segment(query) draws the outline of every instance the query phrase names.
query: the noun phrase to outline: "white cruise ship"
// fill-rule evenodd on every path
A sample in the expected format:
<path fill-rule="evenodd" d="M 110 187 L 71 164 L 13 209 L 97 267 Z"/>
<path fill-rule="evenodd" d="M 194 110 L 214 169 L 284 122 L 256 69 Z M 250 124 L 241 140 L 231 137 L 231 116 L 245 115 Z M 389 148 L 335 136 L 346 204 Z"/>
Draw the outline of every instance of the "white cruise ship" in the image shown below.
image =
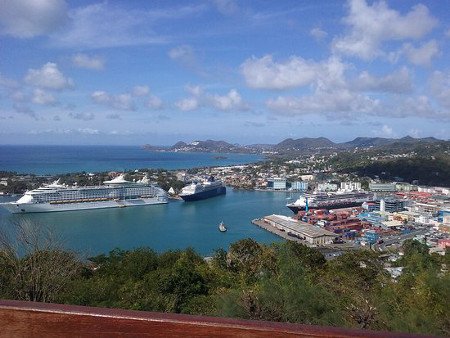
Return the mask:
<path fill-rule="evenodd" d="M 61 185 L 57 182 L 27 192 L 18 200 L 14 202 L 2 203 L 0 205 L 13 213 L 29 213 L 44 212 L 67 211 L 118 207 L 139 206 L 157 204 L 163 204 L 168 202 L 167 196 L 164 190 L 149 183 L 148 179 L 144 178 L 142 180 L 135 182 L 126 181 L 123 174 L 112 180 L 103 182 L 103 186 L 86 186 L 82 187 Z"/>

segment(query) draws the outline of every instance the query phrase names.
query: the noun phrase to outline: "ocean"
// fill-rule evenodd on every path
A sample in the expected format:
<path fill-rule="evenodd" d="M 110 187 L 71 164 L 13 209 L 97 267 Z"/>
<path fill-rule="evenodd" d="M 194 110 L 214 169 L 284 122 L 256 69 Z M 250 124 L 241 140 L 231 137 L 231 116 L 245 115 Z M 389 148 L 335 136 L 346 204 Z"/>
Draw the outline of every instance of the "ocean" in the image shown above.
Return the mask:
<path fill-rule="evenodd" d="M 13 231 L 16 224 L 27 223 L 48 226 L 61 240 L 63 246 L 86 257 L 106 253 L 116 248 L 129 249 L 140 247 L 149 247 L 159 252 L 191 247 L 204 256 L 212 255 L 217 248 L 227 249 L 231 243 L 246 238 L 252 238 L 261 243 L 271 243 L 281 241 L 282 239 L 252 224 L 250 220 L 274 213 L 290 215 L 290 210 L 285 206 L 287 194 L 278 192 L 263 192 L 234 190 L 228 187 L 226 195 L 189 203 L 172 199 L 167 205 L 160 205 L 81 211 L 17 215 L 8 213 L 5 209 L 0 208 L 0 231 Z M 179 153 L 148 152 L 138 147 L 94 146 L 0 146 L 0 171 L 15 171 L 20 173 L 51 174 L 86 171 L 91 172 L 145 168 L 157 168 L 174 169 L 210 166 L 243 164 L 261 160 L 261 156 L 242 154 Z M 21 196 L 0 196 L 0 202 L 15 200 Z M 218 225 L 223 220 L 229 231 L 223 233 L 218 230 Z"/>
<path fill-rule="evenodd" d="M 26 174 L 49 175 L 77 172 L 89 172 L 122 171 L 149 168 L 155 169 L 162 168 L 170 170 L 175 169 L 185 169 L 197 167 L 236 165 L 255 162 L 262 160 L 262 156 L 254 154 L 247 154 L 197 153 L 153 152 L 145 150 L 138 146 L 44 146 L 40 145 L 32 146 L 0 145 L 0 171 L 11 171 Z"/>

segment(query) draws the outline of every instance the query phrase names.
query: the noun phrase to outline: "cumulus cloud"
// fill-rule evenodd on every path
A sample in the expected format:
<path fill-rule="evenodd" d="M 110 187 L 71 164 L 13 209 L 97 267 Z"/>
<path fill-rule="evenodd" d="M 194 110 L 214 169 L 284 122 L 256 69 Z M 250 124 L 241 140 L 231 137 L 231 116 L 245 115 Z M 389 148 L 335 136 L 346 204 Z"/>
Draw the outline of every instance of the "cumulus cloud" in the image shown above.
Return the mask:
<path fill-rule="evenodd" d="M 446 109 L 450 112 L 450 71 L 445 72 L 439 71 L 434 71 L 430 77 L 429 82 L 430 91 L 436 100 Z"/>
<path fill-rule="evenodd" d="M 104 91 L 96 91 L 91 94 L 92 100 L 96 103 L 101 104 L 117 109 L 121 110 L 125 110 L 132 111 L 137 109 L 132 98 L 132 95 L 127 93 L 115 95 L 111 95 Z"/>
<path fill-rule="evenodd" d="M 216 94 L 211 97 L 213 107 L 223 111 L 236 110 L 241 110 L 246 108 L 246 107 L 239 93 L 235 89 L 231 89 L 226 95 L 222 96 Z"/>
<path fill-rule="evenodd" d="M 139 97 L 148 95 L 150 91 L 148 86 L 139 85 L 137 86 L 136 86 L 132 89 L 131 94 L 134 96 Z"/>
<path fill-rule="evenodd" d="M 277 113 L 287 115 L 299 115 L 316 113 L 341 118 L 351 117 L 358 113 L 369 113 L 375 111 L 379 105 L 379 101 L 362 94 L 350 87 L 345 76 L 345 71 L 347 67 L 341 60 L 335 57 L 331 58 L 316 65 L 314 80 L 312 83 L 313 93 L 297 97 L 291 96 L 279 96 L 266 101 L 266 106 Z"/>
<path fill-rule="evenodd" d="M 396 137 L 396 133 L 393 131 L 392 127 L 389 126 L 385 124 L 386 125 L 383 125 L 379 133 L 382 136 L 390 138 L 395 137 Z"/>
<path fill-rule="evenodd" d="M 286 89 L 310 84 L 315 78 L 317 71 L 317 64 L 297 56 L 293 56 L 284 62 L 278 63 L 273 61 L 272 55 L 267 55 L 261 58 L 257 58 L 253 57 L 245 61 L 240 67 L 242 73 L 248 86 L 253 88 L 272 89 Z"/>
<path fill-rule="evenodd" d="M 174 105 L 183 111 L 190 111 L 198 109 L 202 107 L 211 108 L 223 111 L 238 110 L 248 110 L 248 105 L 243 100 L 241 96 L 236 89 L 231 89 L 226 95 L 212 94 L 206 92 L 199 86 L 194 86 L 190 85 L 185 88 L 187 92 L 191 94 L 191 97 L 180 100 Z"/>
<path fill-rule="evenodd" d="M 412 80 L 408 69 L 405 67 L 398 71 L 394 72 L 383 77 L 376 77 L 371 75 L 366 71 L 361 72 L 358 77 L 353 84 L 355 90 L 366 91 L 384 92 L 399 93 L 407 93 L 412 91 Z"/>
<path fill-rule="evenodd" d="M 66 22 L 68 18 L 67 13 L 67 6 L 64 0 L 42 0 L 38 1 L 20 0 L 2 0 L 0 14 L 0 32 L 14 37 L 23 38 L 30 38 L 41 35 L 48 34 L 62 27 Z"/>
<path fill-rule="evenodd" d="M 60 90 L 73 87 L 74 85 L 73 80 L 64 76 L 62 72 L 58 69 L 57 64 L 48 62 L 39 69 L 29 69 L 25 78 L 25 82 L 30 85 L 37 87 L 48 89 Z"/>
<path fill-rule="evenodd" d="M 176 47 L 169 50 L 168 55 L 171 59 L 175 61 L 181 65 L 191 70 L 200 71 L 199 67 L 194 49 L 189 45 L 182 45 Z"/>
<path fill-rule="evenodd" d="M 437 20 L 431 16 L 427 7 L 421 4 L 414 6 L 409 12 L 404 15 L 392 9 L 383 1 L 374 2 L 372 5 L 368 5 L 365 0 L 349 0 L 349 14 L 343 21 L 349 28 L 349 34 L 333 39 L 332 48 L 335 52 L 358 57 L 367 60 L 372 59 L 382 54 L 381 46 L 384 41 L 394 40 L 417 39 L 421 38 L 431 31 L 437 24 Z"/>
<path fill-rule="evenodd" d="M 52 104 L 56 103 L 56 101 L 55 97 L 51 94 L 41 89 L 37 88 L 33 92 L 32 102 L 37 104 L 44 105 L 52 105 Z"/>
<path fill-rule="evenodd" d="M 89 56 L 85 54 L 80 53 L 76 54 L 72 57 L 72 62 L 76 67 L 94 70 L 103 70 L 104 68 L 105 62 L 103 58 L 96 56 Z"/>
<path fill-rule="evenodd" d="M 147 107 L 151 109 L 162 109 L 163 107 L 163 101 L 158 97 L 154 95 L 151 95 L 148 100 L 147 103 Z"/>
<path fill-rule="evenodd" d="M 196 110 L 199 106 L 199 102 L 197 98 L 193 97 L 189 98 L 186 98 L 179 101 L 175 103 L 176 107 L 183 111 L 189 111 Z"/>
<path fill-rule="evenodd" d="M 310 35 L 316 39 L 317 40 L 322 40 L 327 37 L 328 33 L 323 30 L 319 27 L 316 27 L 310 30 Z"/>
<path fill-rule="evenodd" d="M 412 64 L 426 66 L 431 64 L 432 59 L 440 54 L 440 50 L 438 44 L 435 40 L 432 40 L 423 44 L 417 48 L 413 47 L 413 45 L 409 43 L 404 44 L 402 50 L 406 57 Z"/>

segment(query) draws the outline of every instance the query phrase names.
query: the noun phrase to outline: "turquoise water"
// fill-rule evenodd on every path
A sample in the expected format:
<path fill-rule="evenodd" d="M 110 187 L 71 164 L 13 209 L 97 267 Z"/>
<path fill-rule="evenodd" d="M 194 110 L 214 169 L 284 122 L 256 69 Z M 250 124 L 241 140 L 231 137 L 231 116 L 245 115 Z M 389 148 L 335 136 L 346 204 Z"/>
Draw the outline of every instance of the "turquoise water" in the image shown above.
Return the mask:
<path fill-rule="evenodd" d="M 276 192 L 259 192 L 228 189 L 226 195 L 220 196 L 205 200 L 187 203 L 182 201 L 171 201 L 165 205 L 68 212 L 16 215 L 12 215 L 0 207 L 0 225 L 4 230 L 13 227 L 13 223 L 26 220 L 51 226 L 55 233 L 63 238 L 64 246 L 87 256 L 106 253 L 115 248 L 128 249 L 145 246 L 152 248 L 159 252 L 171 249 L 182 249 L 191 247 L 201 254 L 206 256 L 212 254 L 215 249 L 222 248 L 227 249 L 231 243 L 243 238 L 252 238 L 262 243 L 271 243 L 282 239 L 252 224 L 250 220 L 274 213 L 290 215 L 290 210 L 285 206 L 287 194 Z M 224 233 L 219 232 L 218 225 L 222 220 L 227 225 L 228 231 Z"/>
<path fill-rule="evenodd" d="M 261 155 L 245 154 L 191 153 L 150 152 L 138 146 L 22 146 L 10 146 L 0 145 L 0 171 L 14 171 L 20 173 L 47 174 L 57 174 L 75 172 L 89 172 L 122 171 L 146 168 L 183 169 L 208 166 L 214 166 L 235 165 L 256 162 L 262 159 Z"/>

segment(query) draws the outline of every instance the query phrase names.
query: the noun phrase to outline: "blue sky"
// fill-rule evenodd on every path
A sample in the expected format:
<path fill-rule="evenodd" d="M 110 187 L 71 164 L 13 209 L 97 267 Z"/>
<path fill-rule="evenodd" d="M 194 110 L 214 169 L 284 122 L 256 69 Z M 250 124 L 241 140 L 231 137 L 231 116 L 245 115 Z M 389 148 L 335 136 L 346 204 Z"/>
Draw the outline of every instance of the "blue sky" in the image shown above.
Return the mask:
<path fill-rule="evenodd" d="M 166 145 L 181 141 L 212 139 L 244 144 L 261 143 L 276 143 L 286 138 L 315 137 L 324 136 L 338 142 L 347 141 L 359 136 L 402 137 L 406 135 L 450 139 L 450 40 L 450 1 L 311 1 L 289 0 L 273 1 L 128 1 L 0 0 L 0 144 L 143 144 Z"/>

